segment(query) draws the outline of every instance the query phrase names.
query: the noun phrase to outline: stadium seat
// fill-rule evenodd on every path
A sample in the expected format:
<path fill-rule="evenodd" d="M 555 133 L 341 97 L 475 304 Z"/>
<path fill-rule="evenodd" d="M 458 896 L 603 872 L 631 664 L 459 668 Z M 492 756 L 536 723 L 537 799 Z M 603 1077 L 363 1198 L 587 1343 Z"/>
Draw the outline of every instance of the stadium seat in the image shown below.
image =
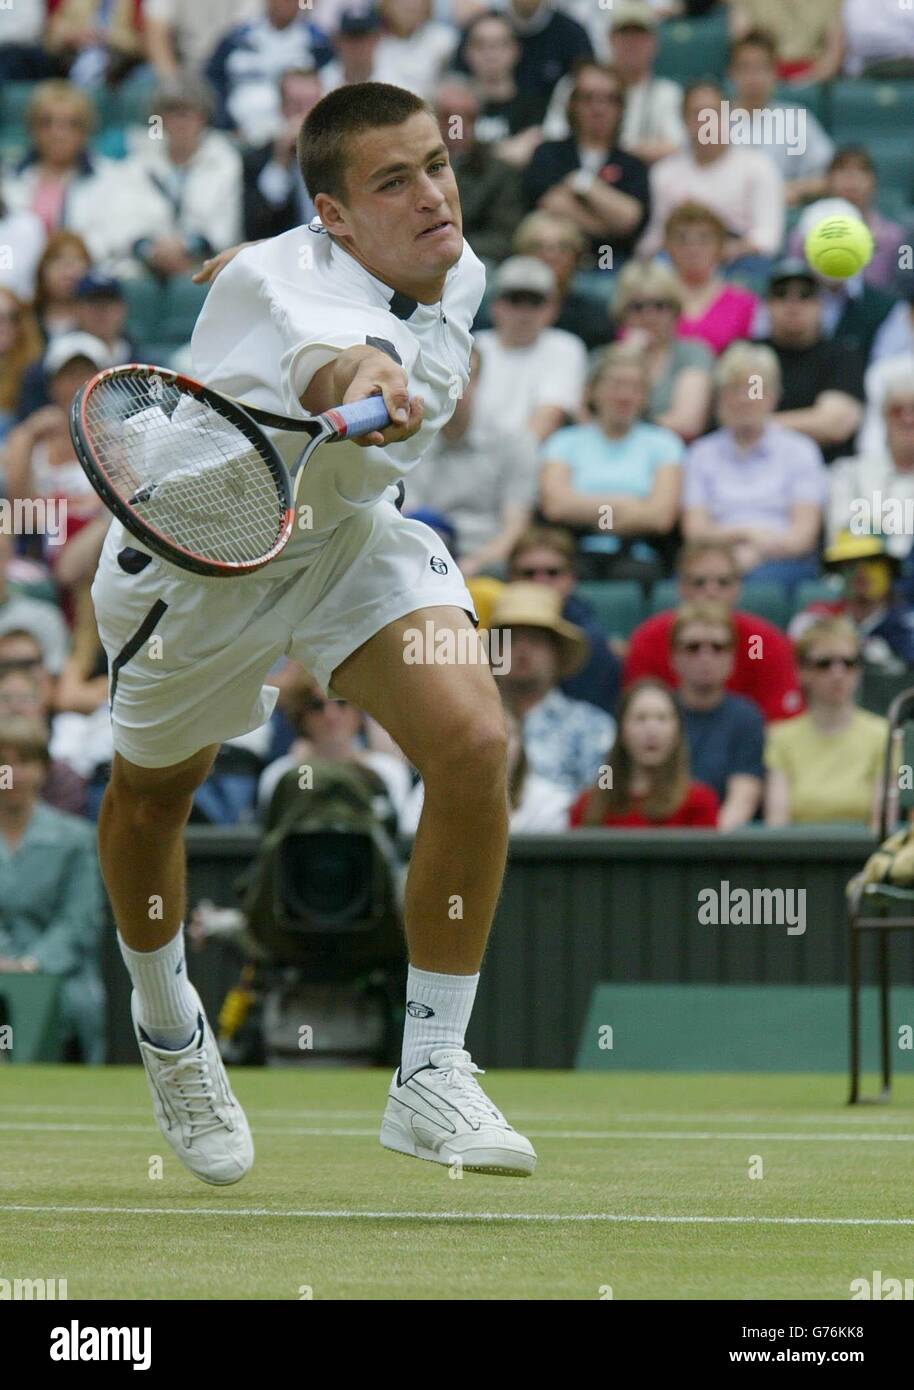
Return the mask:
<path fill-rule="evenodd" d="M 786 626 L 790 613 L 790 606 L 783 588 L 775 583 L 754 584 L 748 581 L 743 587 L 738 606 L 741 610 L 764 618 L 780 627 Z M 679 588 L 676 580 L 663 580 L 655 585 L 651 595 L 649 610 L 651 614 L 677 607 L 680 602 Z"/>
<path fill-rule="evenodd" d="M 124 278 L 123 285 L 128 305 L 127 332 L 137 343 L 145 345 L 162 338 L 161 326 L 164 319 L 164 295 L 160 282 L 152 276 L 142 276 L 135 279 Z"/>
<path fill-rule="evenodd" d="M 887 82 L 856 78 L 837 80 L 832 84 L 830 97 L 831 117 L 831 133 L 837 143 L 867 143 L 870 136 L 884 134 L 896 134 L 909 117 L 914 101 L 914 82 L 908 81 Z"/>
<path fill-rule="evenodd" d="M 34 88 L 34 83 L 12 82 L 0 87 L 0 150 L 8 161 L 13 161 L 24 155 L 28 147 L 28 134 L 25 121 L 25 113 Z"/>
<path fill-rule="evenodd" d="M 813 603 L 837 601 L 841 594 L 840 584 L 836 584 L 835 579 L 826 577 L 801 582 L 796 588 L 793 609 L 794 614 L 801 611 Z"/>
<path fill-rule="evenodd" d="M 838 81 L 833 84 L 831 99 L 831 134 L 837 145 L 849 143 L 865 145 L 873 159 L 879 179 L 880 204 L 891 216 L 914 201 L 914 143 L 905 125 L 914 99 L 914 81 L 889 82 L 857 79 Z"/>
<path fill-rule="evenodd" d="M 658 52 L 655 69 L 657 74 L 684 83 L 700 78 L 723 73 L 726 68 L 728 47 L 726 11 L 721 10 L 714 14 L 697 20 L 676 20 L 660 24 Z"/>
<path fill-rule="evenodd" d="M 135 125 L 146 126 L 150 112 L 150 103 L 156 85 L 154 79 L 142 82 L 134 80 L 122 85 L 110 93 L 105 119 L 106 125 L 115 124 L 119 126 Z"/>
<path fill-rule="evenodd" d="M 775 92 L 775 99 L 786 104 L 804 107 L 814 115 L 824 127 L 829 128 L 831 116 L 830 86 L 820 83 L 813 83 L 803 85 L 778 87 Z"/>
<path fill-rule="evenodd" d="M 890 134 L 871 135 L 867 137 L 866 143 L 877 173 L 880 206 L 889 203 L 896 207 L 903 199 L 905 206 L 914 201 L 914 141 L 908 132 L 897 130 Z"/>
<path fill-rule="evenodd" d="M 680 601 L 678 585 L 676 579 L 666 579 L 656 583 L 653 587 L 648 605 L 648 610 L 650 615 L 676 607 Z"/>
<path fill-rule="evenodd" d="M 776 583 L 759 583 L 745 582 L 738 605 L 741 610 L 763 618 L 781 628 L 786 627 L 790 612 L 790 605 L 785 591 L 781 585 Z"/>
<path fill-rule="evenodd" d="M 188 277 L 176 276 L 168 281 L 163 294 L 163 317 L 158 327 L 158 337 L 178 347 L 190 339 L 198 315 L 206 297 L 207 287 L 196 285 Z"/>
<path fill-rule="evenodd" d="M 632 580 L 618 581 L 583 581 L 577 585 L 575 593 L 591 605 L 599 621 L 609 636 L 628 637 L 645 616 L 643 593 L 639 583 Z"/>

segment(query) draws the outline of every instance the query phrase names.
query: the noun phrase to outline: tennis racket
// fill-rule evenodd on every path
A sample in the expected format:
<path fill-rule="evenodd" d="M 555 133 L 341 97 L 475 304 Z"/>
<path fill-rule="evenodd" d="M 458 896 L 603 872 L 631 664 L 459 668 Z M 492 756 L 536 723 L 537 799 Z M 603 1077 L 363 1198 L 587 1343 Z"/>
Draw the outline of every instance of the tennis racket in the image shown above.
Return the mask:
<path fill-rule="evenodd" d="M 298 492 L 309 460 L 319 446 L 385 428 L 391 421 L 381 395 L 336 407 L 317 416 L 301 418 L 278 415 L 228 397 L 178 373 L 153 366 L 132 364 L 103 370 L 78 390 L 70 410 L 70 431 L 77 457 L 97 493 L 126 529 L 146 547 L 179 567 L 204 576 L 231 577 L 255 572 L 281 553 L 292 535 Z M 258 424 L 308 436 L 292 473 Z"/>

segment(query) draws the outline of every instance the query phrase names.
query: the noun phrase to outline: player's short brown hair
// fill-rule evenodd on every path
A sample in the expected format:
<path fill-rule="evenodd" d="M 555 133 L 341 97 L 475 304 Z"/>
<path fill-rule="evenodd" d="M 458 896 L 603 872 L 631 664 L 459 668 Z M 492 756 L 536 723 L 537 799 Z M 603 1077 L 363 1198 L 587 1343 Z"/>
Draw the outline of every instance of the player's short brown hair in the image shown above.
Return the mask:
<path fill-rule="evenodd" d="M 406 89 L 382 82 L 366 82 L 346 85 L 330 92 L 313 107 L 304 121 L 298 137 L 297 152 L 300 170 L 310 197 L 323 193 L 342 201 L 347 195 L 348 138 L 368 130 L 401 124 L 416 114 L 425 112 L 437 123 L 434 111 L 429 103 Z"/>

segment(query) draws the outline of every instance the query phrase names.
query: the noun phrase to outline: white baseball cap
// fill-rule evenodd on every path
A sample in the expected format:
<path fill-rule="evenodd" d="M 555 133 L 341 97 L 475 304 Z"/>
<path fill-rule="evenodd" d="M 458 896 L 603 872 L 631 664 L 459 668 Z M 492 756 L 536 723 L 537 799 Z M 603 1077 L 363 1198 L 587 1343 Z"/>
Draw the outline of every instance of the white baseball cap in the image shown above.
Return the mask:
<path fill-rule="evenodd" d="M 50 376 L 54 375 L 75 358 L 86 358 L 100 370 L 112 365 L 109 350 L 103 341 L 95 336 L 85 332 L 67 332 L 55 337 L 47 347 L 44 358 L 45 371 Z"/>

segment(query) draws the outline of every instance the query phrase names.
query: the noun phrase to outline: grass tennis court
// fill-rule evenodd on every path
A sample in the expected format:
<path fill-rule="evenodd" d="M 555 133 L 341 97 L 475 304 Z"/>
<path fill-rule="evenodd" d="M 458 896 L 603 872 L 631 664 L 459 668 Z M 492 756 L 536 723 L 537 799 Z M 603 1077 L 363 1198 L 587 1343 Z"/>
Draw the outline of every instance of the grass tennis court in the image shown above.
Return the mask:
<path fill-rule="evenodd" d="M 892 1106 L 844 1107 L 844 1079 L 834 1076 L 595 1074 L 546 1072 L 491 1073 L 485 1088 L 538 1149 L 539 1167 L 533 1178 L 451 1177 L 447 1168 L 390 1154 L 376 1142 L 387 1077 L 380 1071 L 235 1070 L 231 1078 L 252 1125 L 258 1158 L 248 1179 L 226 1190 L 205 1186 L 180 1167 L 154 1128 L 142 1070 L 5 1066 L 0 1074 L 0 1278 L 67 1278 L 70 1299 L 297 1299 L 306 1285 L 315 1299 L 599 1299 L 610 1285 L 614 1299 L 848 1299 L 854 1278 L 914 1277 L 914 1078 L 899 1078 Z M 164 1177 L 148 1177 L 152 1155 L 164 1155 Z M 761 1158 L 764 1177 L 749 1179 L 755 1156 Z"/>

